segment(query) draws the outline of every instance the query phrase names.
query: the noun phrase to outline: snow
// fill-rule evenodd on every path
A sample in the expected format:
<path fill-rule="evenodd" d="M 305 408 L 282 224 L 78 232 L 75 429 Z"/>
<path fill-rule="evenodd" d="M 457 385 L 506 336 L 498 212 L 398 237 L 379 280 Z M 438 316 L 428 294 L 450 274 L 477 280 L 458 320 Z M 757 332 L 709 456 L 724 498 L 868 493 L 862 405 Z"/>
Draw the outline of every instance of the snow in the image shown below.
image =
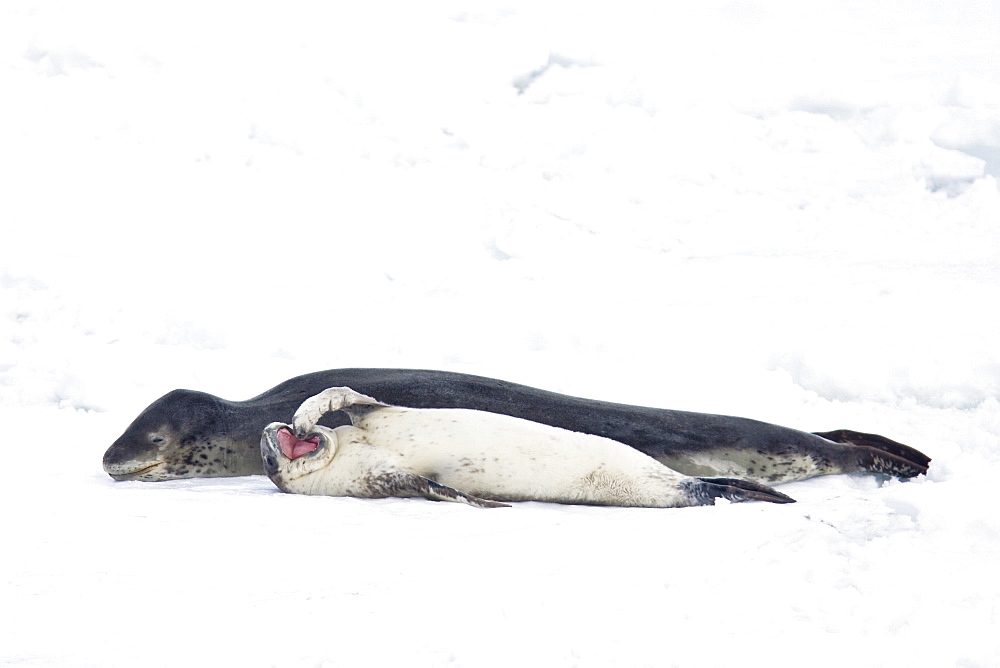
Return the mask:
<path fill-rule="evenodd" d="M 220 2 L 123 3 L 11 0 L 0 9 L 0 242 L 0 419 L 8 425 L 0 561 L 0 664 L 35 666 L 621 666 L 839 665 L 992 666 L 1000 664 L 1000 522 L 988 499 L 1000 469 L 1000 187 L 1000 3 L 974 0 L 894 3 L 759 0 L 689 3 L 451 2 L 257 5 Z M 863 476 L 827 477 L 781 486 L 799 502 L 656 510 L 525 504 L 495 511 L 417 500 L 368 501 L 283 495 L 262 477 L 116 484 L 101 471 L 101 454 L 141 409 L 180 386 L 243 400 L 301 372 L 348 366 L 439 368 L 499 377 L 572 394 L 649 405 L 747 416 L 808 430 L 844 428 L 875 432 L 917 447 L 934 458 L 928 476 L 906 483 Z"/>

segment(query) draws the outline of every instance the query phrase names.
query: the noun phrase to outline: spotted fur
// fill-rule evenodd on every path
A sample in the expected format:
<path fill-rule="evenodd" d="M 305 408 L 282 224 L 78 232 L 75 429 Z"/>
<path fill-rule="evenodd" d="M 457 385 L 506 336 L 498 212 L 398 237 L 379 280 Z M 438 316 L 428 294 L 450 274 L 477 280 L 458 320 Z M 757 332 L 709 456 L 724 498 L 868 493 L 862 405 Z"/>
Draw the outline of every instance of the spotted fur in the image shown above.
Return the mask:
<path fill-rule="evenodd" d="M 675 507 L 710 504 L 720 496 L 736 501 L 755 499 L 785 504 L 793 499 L 762 485 L 738 480 L 693 478 L 671 470 L 650 457 L 611 439 L 569 431 L 508 416 L 464 409 L 415 409 L 387 406 L 347 388 L 331 388 L 307 400 L 295 414 L 292 425 L 272 423 L 262 431 L 261 453 L 266 472 L 279 488 L 290 493 L 369 498 L 421 496 L 434 499 L 458 501 L 482 507 L 494 507 L 504 501 L 533 501 L 620 506 Z M 319 445 L 313 452 L 291 459 L 281 450 L 279 432 L 294 430 L 296 438 L 319 436 Z M 353 424 L 332 429 L 315 424 L 329 410 L 345 410 Z"/>

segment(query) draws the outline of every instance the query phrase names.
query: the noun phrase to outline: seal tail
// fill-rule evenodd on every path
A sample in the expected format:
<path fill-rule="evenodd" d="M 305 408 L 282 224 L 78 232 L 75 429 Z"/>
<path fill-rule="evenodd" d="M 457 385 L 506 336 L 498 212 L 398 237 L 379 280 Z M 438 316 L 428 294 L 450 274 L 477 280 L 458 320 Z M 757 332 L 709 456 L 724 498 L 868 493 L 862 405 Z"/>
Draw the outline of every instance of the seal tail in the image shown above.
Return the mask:
<path fill-rule="evenodd" d="M 927 473 L 930 458 L 918 450 L 879 435 L 841 429 L 828 432 L 815 432 L 816 435 L 834 442 L 857 447 L 857 463 L 862 470 L 907 478 Z"/>
<path fill-rule="evenodd" d="M 688 493 L 700 502 L 695 505 L 708 505 L 714 503 L 714 499 L 721 497 L 734 502 L 740 502 L 754 500 L 776 503 L 795 503 L 794 499 L 767 486 L 749 480 L 728 478 L 706 478 L 700 477 L 693 480 Z"/>

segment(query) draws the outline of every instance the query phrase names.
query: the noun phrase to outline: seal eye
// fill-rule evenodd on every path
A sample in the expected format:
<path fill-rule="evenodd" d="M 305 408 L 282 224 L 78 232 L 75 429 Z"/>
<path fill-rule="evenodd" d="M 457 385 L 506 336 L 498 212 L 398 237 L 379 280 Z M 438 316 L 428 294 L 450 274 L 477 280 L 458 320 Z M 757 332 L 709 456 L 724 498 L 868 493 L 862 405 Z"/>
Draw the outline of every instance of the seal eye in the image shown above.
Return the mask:
<path fill-rule="evenodd" d="M 155 436 L 151 438 L 151 443 L 156 444 L 160 444 L 164 442 L 165 440 L 164 438 L 157 436 Z"/>

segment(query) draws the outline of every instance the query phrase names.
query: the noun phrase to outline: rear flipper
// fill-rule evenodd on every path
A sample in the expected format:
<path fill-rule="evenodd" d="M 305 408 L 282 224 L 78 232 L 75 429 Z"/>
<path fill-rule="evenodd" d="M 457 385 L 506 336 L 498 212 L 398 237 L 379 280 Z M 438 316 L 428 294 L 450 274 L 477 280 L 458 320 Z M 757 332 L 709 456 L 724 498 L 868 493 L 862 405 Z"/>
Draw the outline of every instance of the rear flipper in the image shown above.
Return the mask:
<path fill-rule="evenodd" d="M 740 502 L 752 500 L 765 501 L 775 503 L 795 503 L 794 499 L 762 484 L 748 480 L 728 478 L 704 478 L 700 477 L 686 483 L 688 494 L 697 501 L 694 505 L 711 505 L 715 499 L 721 497 L 734 502 Z"/>
<path fill-rule="evenodd" d="M 841 429 L 828 432 L 817 432 L 816 435 L 834 442 L 857 447 L 857 463 L 861 470 L 907 478 L 927 473 L 930 458 L 918 450 L 879 435 Z"/>

